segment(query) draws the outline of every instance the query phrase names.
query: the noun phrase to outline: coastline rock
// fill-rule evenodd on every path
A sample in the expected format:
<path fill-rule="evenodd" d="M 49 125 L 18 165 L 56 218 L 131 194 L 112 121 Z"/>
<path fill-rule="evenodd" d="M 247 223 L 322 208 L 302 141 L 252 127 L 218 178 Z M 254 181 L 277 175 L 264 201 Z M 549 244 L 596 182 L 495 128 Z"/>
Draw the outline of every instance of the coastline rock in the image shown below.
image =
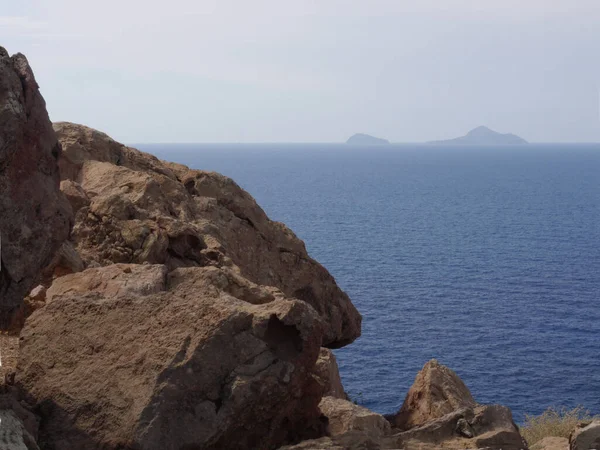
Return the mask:
<path fill-rule="evenodd" d="M 516 450 L 526 450 L 527 446 L 513 421 L 511 412 L 508 408 L 498 405 L 482 405 L 475 407 L 463 408 L 452 412 L 418 427 L 394 435 L 386 439 L 385 448 L 404 448 L 408 449 L 427 448 L 497 449 Z M 469 429 L 469 433 L 463 432 Z"/>
<path fill-rule="evenodd" d="M 328 396 L 345 400 L 349 400 L 349 399 L 343 387 L 340 376 L 336 358 L 332 351 L 326 348 L 321 348 L 318 359 L 315 366 L 314 374 L 323 386 L 324 388 L 324 396 Z"/>
<path fill-rule="evenodd" d="M 378 439 L 389 433 L 391 429 L 390 424 L 383 416 L 351 402 L 343 399 L 326 396 L 320 402 L 319 407 L 323 414 L 328 418 L 329 424 L 329 432 L 331 436 L 337 436 L 353 430 L 362 432 L 374 439 Z"/>
<path fill-rule="evenodd" d="M 476 403 L 467 387 L 455 372 L 433 359 L 425 364 L 421 371 L 417 375 L 408 393 L 400 410 L 392 417 L 391 422 L 394 427 L 405 430 L 422 425 L 462 408 L 475 407 Z"/>
<path fill-rule="evenodd" d="M 569 450 L 595 450 L 600 449 L 600 420 L 593 420 L 595 421 L 580 424 L 571 434 L 569 440 Z"/>
<path fill-rule="evenodd" d="M 360 335 L 361 316 L 327 270 L 309 256 L 302 241 L 285 225 L 270 220 L 251 196 L 230 179 L 216 173 L 192 170 L 182 165 L 162 162 L 153 156 L 122 145 L 104 134 L 83 126 L 69 123 L 56 123 L 55 129 L 64 150 L 59 162 L 63 189 L 76 213 L 71 243 L 87 267 L 104 266 L 116 263 L 137 264 L 165 264 L 170 272 L 179 267 L 215 266 L 231 268 L 245 278 L 260 285 L 277 287 L 289 297 L 305 301 L 315 308 L 327 323 L 322 346 L 336 348 L 349 344 Z"/>
<path fill-rule="evenodd" d="M 23 299 L 36 283 L 41 269 L 49 263 L 53 254 L 68 236 L 72 219 L 72 213 L 68 204 L 59 191 L 59 176 L 57 163 L 61 150 L 46 111 L 45 104 L 32 71 L 24 55 L 19 54 L 9 57 L 5 49 L 0 47 L 0 230 L 1 244 L 0 267 L 0 327 L 5 328 L 10 324 L 11 316 L 22 304 Z"/>
<path fill-rule="evenodd" d="M 178 268 L 165 276 L 167 268 L 161 265 L 112 265 L 60 277 L 49 290 L 47 305 L 30 315 L 22 332 L 16 384 L 27 394 L 41 416 L 40 442 L 57 450 L 79 448 L 94 449 L 143 448 L 148 450 L 178 448 L 228 449 L 271 448 L 325 435 L 326 423 L 318 407 L 324 389 L 312 374 L 320 349 L 324 324 L 320 316 L 304 302 L 286 297 L 281 291 L 256 285 L 227 268 L 205 267 Z"/>

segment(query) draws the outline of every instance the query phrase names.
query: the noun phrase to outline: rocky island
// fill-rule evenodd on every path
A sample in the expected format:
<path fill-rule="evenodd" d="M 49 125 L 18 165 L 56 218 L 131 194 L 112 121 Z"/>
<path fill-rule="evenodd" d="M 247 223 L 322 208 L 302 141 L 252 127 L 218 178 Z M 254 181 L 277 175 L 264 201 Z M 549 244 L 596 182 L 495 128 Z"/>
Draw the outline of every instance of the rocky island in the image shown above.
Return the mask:
<path fill-rule="evenodd" d="M 361 133 L 357 133 L 350 137 L 346 142 L 346 144 L 369 145 L 380 145 L 391 144 L 388 140 Z"/>
<path fill-rule="evenodd" d="M 508 145 L 527 144 L 527 141 L 516 135 L 510 133 L 506 134 L 499 133 L 484 126 L 480 126 L 470 131 L 464 136 L 447 140 L 431 141 L 429 144 L 470 145 Z"/>
<path fill-rule="evenodd" d="M 51 123 L 32 71 L 23 55 L 11 56 L 0 47 L 0 230 L 2 238 L 0 301 L 3 332 L 0 336 L 3 382 L 0 391 L 0 449 L 39 450 L 292 449 L 527 449 L 508 407 L 478 404 L 460 378 L 450 369 L 433 360 L 425 364 L 408 393 L 397 392 L 404 402 L 398 413 L 385 417 L 351 402 L 344 391 L 332 349 L 350 345 L 361 333 L 361 315 L 325 268 L 307 254 L 304 244 L 285 224 L 271 221 L 252 197 L 228 177 L 165 161 L 121 144 L 99 131 L 74 123 Z M 579 430 L 571 447 L 600 438 L 600 424 L 589 424 Z"/>

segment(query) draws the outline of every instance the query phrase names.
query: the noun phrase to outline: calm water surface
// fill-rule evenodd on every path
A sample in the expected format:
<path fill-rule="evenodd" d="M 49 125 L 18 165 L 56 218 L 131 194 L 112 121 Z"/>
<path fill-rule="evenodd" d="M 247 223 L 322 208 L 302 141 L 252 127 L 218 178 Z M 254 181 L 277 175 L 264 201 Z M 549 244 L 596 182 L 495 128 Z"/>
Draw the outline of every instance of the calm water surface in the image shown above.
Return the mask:
<path fill-rule="evenodd" d="M 600 176 L 600 145 L 535 145 L 506 148 L 472 148 L 405 145 L 366 147 L 327 144 L 293 145 L 164 145 L 137 145 L 165 159 L 229 175 L 253 195 L 272 219 L 287 223 L 306 243 L 309 253 L 327 267 L 363 314 L 363 335 L 353 345 L 336 351 L 345 388 L 355 400 L 381 414 L 397 411 L 418 370 L 432 357 L 456 370 L 480 403 L 500 403 L 511 407 L 517 421 L 522 421 L 525 413 L 537 414 L 550 405 L 583 406 L 600 414 Z"/>

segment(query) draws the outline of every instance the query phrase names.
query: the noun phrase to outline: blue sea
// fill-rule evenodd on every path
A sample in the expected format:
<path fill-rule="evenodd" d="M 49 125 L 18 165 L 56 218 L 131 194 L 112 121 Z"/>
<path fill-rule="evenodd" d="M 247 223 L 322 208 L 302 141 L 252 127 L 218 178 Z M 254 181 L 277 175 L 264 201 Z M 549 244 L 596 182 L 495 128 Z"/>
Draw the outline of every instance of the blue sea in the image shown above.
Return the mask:
<path fill-rule="evenodd" d="M 510 406 L 517 422 L 523 422 L 525 414 L 538 414 L 550 406 L 583 406 L 600 415 L 600 145 L 534 145 L 510 147 L 457 147 L 424 145 L 354 146 L 331 144 L 250 144 L 182 145 L 137 145 L 164 159 L 226 174 L 251 193 L 272 219 L 287 223 L 306 243 L 309 253 L 332 273 L 363 315 L 363 336 L 350 346 L 336 351 L 345 388 L 357 402 L 382 414 L 397 411 L 422 364 L 434 357 L 457 372 L 480 403 L 498 403 Z"/>

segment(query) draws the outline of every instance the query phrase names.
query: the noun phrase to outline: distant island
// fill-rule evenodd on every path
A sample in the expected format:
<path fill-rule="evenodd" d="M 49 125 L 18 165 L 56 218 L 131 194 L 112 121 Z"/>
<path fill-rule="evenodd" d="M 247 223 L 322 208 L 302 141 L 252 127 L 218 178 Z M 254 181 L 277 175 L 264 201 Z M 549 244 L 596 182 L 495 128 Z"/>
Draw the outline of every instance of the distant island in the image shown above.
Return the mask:
<path fill-rule="evenodd" d="M 350 137 L 346 142 L 348 144 L 359 144 L 363 145 L 368 144 L 368 145 L 373 144 L 391 144 L 388 140 L 368 135 L 367 134 L 357 133 Z"/>
<path fill-rule="evenodd" d="M 470 131 L 466 134 L 467 135 L 452 139 L 427 142 L 430 144 L 465 144 L 488 145 L 503 145 L 526 144 L 529 142 L 516 135 L 510 133 L 506 134 L 499 133 L 484 126 L 480 126 Z"/>

